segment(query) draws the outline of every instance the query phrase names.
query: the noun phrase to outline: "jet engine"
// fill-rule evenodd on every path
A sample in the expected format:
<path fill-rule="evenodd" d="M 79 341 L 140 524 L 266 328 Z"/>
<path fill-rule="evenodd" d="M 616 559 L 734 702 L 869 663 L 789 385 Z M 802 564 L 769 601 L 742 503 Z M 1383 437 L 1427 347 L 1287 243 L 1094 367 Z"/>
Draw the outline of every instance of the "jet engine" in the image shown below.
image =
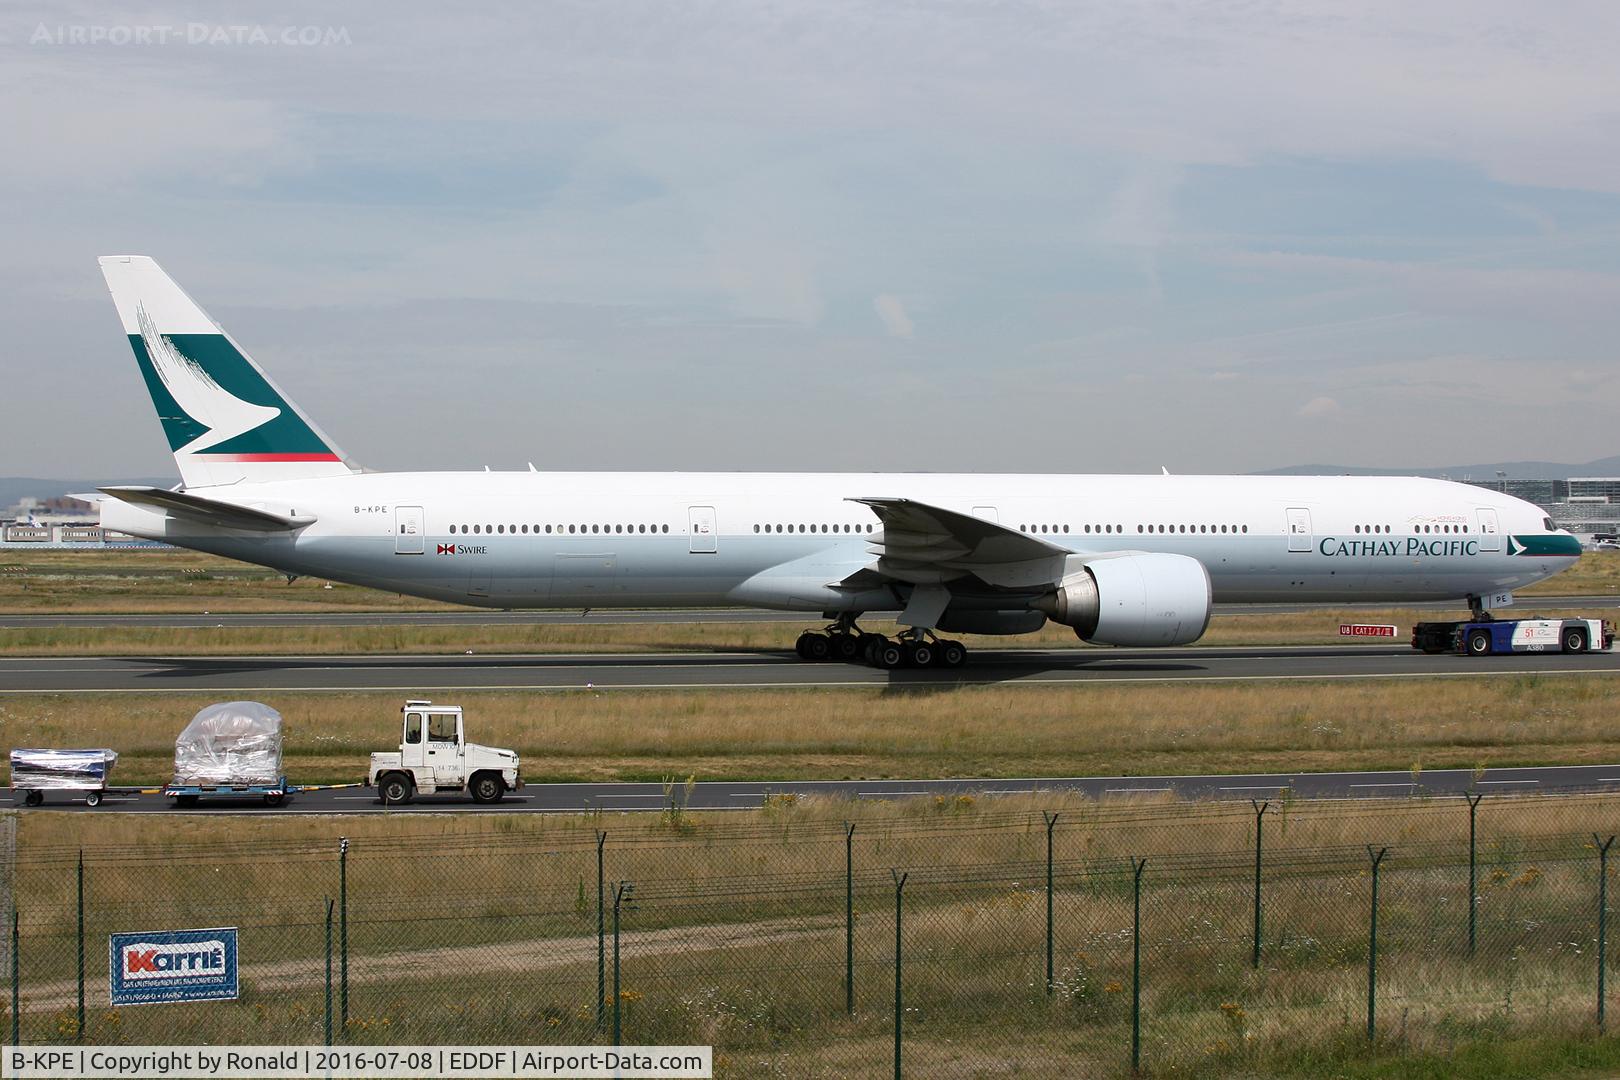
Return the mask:
<path fill-rule="evenodd" d="M 1037 600 L 1033 606 L 1055 621 L 1072 627 L 1079 638 L 1090 642 L 1123 646 L 1170 646 L 1191 643 L 1203 635 L 1211 614 L 1212 593 L 1209 576 L 1203 564 L 1192 557 L 1165 553 L 1141 553 L 1094 559 L 1066 576 L 1053 593 Z"/>

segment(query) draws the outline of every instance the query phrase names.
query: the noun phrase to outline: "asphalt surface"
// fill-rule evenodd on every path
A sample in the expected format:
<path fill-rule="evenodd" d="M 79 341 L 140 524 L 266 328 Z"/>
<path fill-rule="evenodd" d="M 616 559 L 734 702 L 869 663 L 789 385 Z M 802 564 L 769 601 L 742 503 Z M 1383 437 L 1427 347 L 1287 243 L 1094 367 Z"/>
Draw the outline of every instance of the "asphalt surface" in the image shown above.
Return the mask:
<path fill-rule="evenodd" d="M 1620 789 L 1620 764 L 1489 769 L 1478 775 L 1471 770 L 1426 771 L 1415 777 L 1409 772 L 1366 772 L 1145 777 L 1040 778 L 948 780 L 704 782 L 696 784 L 682 805 L 690 810 L 746 810 L 759 808 L 769 796 L 812 796 L 869 799 L 895 799 L 972 794 L 978 796 L 1038 796 L 1044 793 L 1082 794 L 1091 798 L 1168 795 L 1189 799 L 1228 800 L 1269 799 L 1287 793 L 1296 798 L 1388 798 L 1478 793 L 1518 795 Z M 382 807 L 374 791 L 357 785 L 296 793 L 279 808 L 265 807 L 260 799 L 214 799 L 182 811 L 157 791 L 108 793 L 99 808 L 87 808 L 81 796 L 49 792 L 41 809 L 102 813 L 163 813 L 184 814 L 253 812 L 269 814 L 398 813 L 512 813 L 604 811 L 614 812 L 661 811 L 671 798 L 658 783 L 575 783 L 526 786 L 494 806 L 477 806 L 458 796 L 429 796 L 401 806 Z M 0 810 L 21 805 L 21 795 L 0 789 Z"/>
<path fill-rule="evenodd" d="M 545 610 L 505 611 L 476 609 L 449 611 L 386 612 L 184 613 L 65 613 L 0 614 L 0 629 L 142 627 L 195 628 L 252 627 L 452 626 L 736 623 L 779 622 L 816 625 L 821 621 L 807 614 L 756 609 L 728 608 L 723 609 L 559 611 Z M 1575 608 L 1620 607 L 1620 595 L 1599 595 L 1523 598 L 1514 612 L 1554 612 Z M 1277 604 L 1215 605 L 1216 615 L 1273 614 L 1328 610 L 1322 605 Z M 1405 608 L 1462 612 L 1455 602 L 1392 605 L 1387 603 L 1332 605 L 1332 610 Z"/>
<path fill-rule="evenodd" d="M 405 656 L 21 657 L 0 659 L 0 695 L 43 693 L 143 693 L 191 691 L 239 695 L 281 691 L 384 691 L 415 696 L 482 690 L 518 691 L 873 687 L 897 689 L 982 685 L 1066 685 L 1070 684 L 1326 680 L 1431 676 L 1481 677 L 1557 673 L 1620 673 L 1620 652 L 1577 654 L 1519 654 L 1479 658 L 1415 653 L 1406 645 L 1349 644 L 1326 646 L 1189 647 L 1157 650 L 1086 648 L 1039 650 L 975 650 L 963 669 L 881 670 L 851 663 L 808 663 L 784 651 L 692 653 Z"/>

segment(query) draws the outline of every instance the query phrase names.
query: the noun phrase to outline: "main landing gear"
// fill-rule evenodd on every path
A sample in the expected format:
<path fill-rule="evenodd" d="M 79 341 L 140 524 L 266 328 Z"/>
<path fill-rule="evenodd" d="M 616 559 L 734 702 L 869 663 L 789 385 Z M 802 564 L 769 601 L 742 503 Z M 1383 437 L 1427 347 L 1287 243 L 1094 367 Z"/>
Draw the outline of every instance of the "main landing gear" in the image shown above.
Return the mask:
<path fill-rule="evenodd" d="M 841 619 L 821 631 L 807 631 L 800 635 L 795 646 L 797 656 L 808 661 L 836 660 L 848 662 L 857 661 L 879 668 L 960 668 L 966 663 L 967 650 L 961 642 L 937 638 L 931 631 L 920 628 L 905 629 L 894 639 L 861 631 L 855 626 L 853 617 Z"/>

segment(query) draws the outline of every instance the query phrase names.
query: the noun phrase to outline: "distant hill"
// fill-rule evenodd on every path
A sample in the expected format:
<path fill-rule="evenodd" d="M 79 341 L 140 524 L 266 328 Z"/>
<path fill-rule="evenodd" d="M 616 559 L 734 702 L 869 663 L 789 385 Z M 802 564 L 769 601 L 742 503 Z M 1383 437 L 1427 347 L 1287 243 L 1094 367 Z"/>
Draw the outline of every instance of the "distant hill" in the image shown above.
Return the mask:
<path fill-rule="evenodd" d="M 1495 479 L 1498 470 L 1515 479 L 1567 479 L 1571 477 L 1620 476 L 1620 456 L 1613 456 L 1582 464 L 1569 464 L 1539 461 L 1520 461 L 1448 466 L 1441 468 L 1414 468 L 1386 469 L 1324 464 L 1301 465 L 1261 471 L 1259 475 L 1353 475 L 1446 477 L 1453 480 L 1470 479 Z"/>
<path fill-rule="evenodd" d="M 72 480 L 17 477 L 0 477 L 0 510 L 13 506 L 23 497 L 32 496 L 44 499 L 94 491 L 98 486 L 116 484 L 147 485 L 170 488 L 178 481 L 175 477 L 84 480 Z"/>

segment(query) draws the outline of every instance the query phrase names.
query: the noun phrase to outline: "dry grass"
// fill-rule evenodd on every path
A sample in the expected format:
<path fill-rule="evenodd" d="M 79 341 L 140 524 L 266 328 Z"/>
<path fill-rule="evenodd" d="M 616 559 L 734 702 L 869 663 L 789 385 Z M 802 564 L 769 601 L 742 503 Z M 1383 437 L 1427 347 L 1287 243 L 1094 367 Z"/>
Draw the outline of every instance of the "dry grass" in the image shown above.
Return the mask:
<path fill-rule="evenodd" d="M 0 629 L 0 655 L 33 656 L 106 655 L 136 656 L 457 654 L 461 653 L 504 654 L 790 651 L 800 630 L 820 623 L 808 617 L 803 624 L 784 622 L 744 622 L 633 624 L 496 625 L 348 627 L 214 627 L 210 628 L 116 627 Z M 1338 634 L 1343 622 L 1394 624 L 1403 645 L 1414 621 L 1445 617 L 1434 611 L 1323 608 L 1305 612 L 1217 615 L 1200 644 L 1209 646 L 1343 644 L 1359 647 L 1387 646 L 1392 639 L 1346 639 Z M 1077 639 L 1069 628 L 1050 623 L 1039 632 L 1015 637 L 957 636 L 972 649 L 1099 649 Z M 1547 612 L 1561 616 L 1616 620 L 1616 609 L 1556 609 Z M 893 620 L 867 619 L 861 625 L 872 632 L 894 633 Z"/>
<path fill-rule="evenodd" d="M 101 551 L 40 551 L 9 549 L 0 553 L 0 612 L 175 612 L 418 611 L 461 610 L 455 606 L 373 590 L 304 578 L 290 584 L 274 571 L 199 553 L 158 549 L 109 549 Z M 1521 592 L 1527 596 L 1620 595 L 1620 552 L 1595 552 L 1586 554 L 1575 568 Z"/>
<path fill-rule="evenodd" d="M 1615 680 L 1599 676 L 1529 676 L 1493 679 L 1422 679 L 1336 683 L 1189 684 L 810 691 L 476 693 L 460 695 L 474 739 L 519 750 L 529 780 L 657 779 L 671 774 L 709 779 L 765 779 L 1152 774 L 1470 767 L 1477 765 L 1595 763 L 1620 759 Z M 174 737 L 209 695 L 37 695 L 0 700 L 0 744 L 113 747 L 121 753 L 116 776 L 125 783 L 167 779 Z M 397 740 L 399 697 L 373 693 L 275 693 L 263 695 L 287 717 L 287 770 L 305 783 L 354 780 L 371 752 Z"/>
<path fill-rule="evenodd" d="M 879 1076 L 887 1066 L 894 928 L 889 867 L 906 868 L 907 1060 L 927 1075 L 1113 1075 L 1128 1063 L 1131 901 L 1126 855 L 1147 856 L 1143 901 L 1144 1060 L 1153 1071 L 1212 1075 L 1326 1074 L 1370 1054 L 1448 1055 L 1527 1036 L 1580 1044 L 1591 1002 L 1594 864 L 1587 833 L 1613 830 L 1620 804 L 1612 794 L 1555 799 L 1491 798 L 1480 808 L 1479 954 L 1466 954 L 1466 810 L 1460 799 L 1282 804 L 1268 818 L 1264 963 L 1249 968 L 1253 816 L 1247 804 L 1100 802 L 1067 797 L 865 803 L 801 801 L 746 815 L 412 816 L 356 818 L 21 816 L 16 886 L 24 919 L 24 1024 L 36 1038 L 71 1037 L 73 857 L 84 848 L 91 943 L 110 930 L 225 923 L 242 926 L 245 996 L 234 1004 L 92 1012 L 89 1040 L 148 1042 L 182 1017 L 213 1042 L 308 1042 L 320 1039 L 324 899 L 337 892 L 336 836 L 350 837 L 351 1042 L 594 1042 L 596 829 L 607 830 L 606 877 L 638 883 L 623 939 L 626 1041 L 714 1044 L 721 1076 Z M 1391 845 L 1380 901 L 1380 1048 L 1360 1049 L 1369 889 L 1362 844 Z M 856 1013 L 843 1015 L 843 822 L 854 823 Z M 1056 811 L 1056 992 L 1043 987 L 1045 810 Z"/>

